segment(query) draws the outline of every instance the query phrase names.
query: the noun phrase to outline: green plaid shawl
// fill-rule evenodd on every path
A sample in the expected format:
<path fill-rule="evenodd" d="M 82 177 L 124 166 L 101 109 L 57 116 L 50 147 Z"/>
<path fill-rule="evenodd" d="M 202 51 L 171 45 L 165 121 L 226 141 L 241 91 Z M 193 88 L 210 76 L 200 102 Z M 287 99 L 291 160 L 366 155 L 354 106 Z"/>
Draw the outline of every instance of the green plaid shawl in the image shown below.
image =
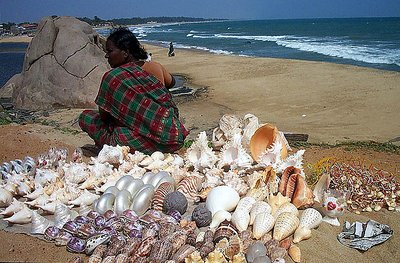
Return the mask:
<path fill-rule="evenodd" d="M 112 144 L 120 143 L 129 146 L 135 150 L 139 150 L 145 152 L 152 152 L 156 150 L 167 152 L 172 152 L 182 147 L 184 140 L 188 133 L 179 119 L 179 114 L 176 106 L 168 89 L 156 78 L 145 71 L 140 67 L 133 63 L 129 63 L 111 70 L 104 74 L 99 92 L 95 101 L 98 106 L 106 111 L 119 122 L 123 129 L 123 133 L 117 134 L 117 138 Z M 99 123 L 100 119 L 95 117 L 93 113 L 86 112 L 85 116 L 81 116 L 80 121 L 81 128 L 90 134 L 96 131 L 97 137 L 101 137 L 101 132 L 95 130 L 93 120 L 96 119 L 96 127 L 103 127 L 103 124 Z M 117 127 L 109 127 L 103 131 L 109 133 L 118 131 Z M 106 140 L 101 141 L 97 138 L 97 142 L 103 143 L 111 143 Z"/>

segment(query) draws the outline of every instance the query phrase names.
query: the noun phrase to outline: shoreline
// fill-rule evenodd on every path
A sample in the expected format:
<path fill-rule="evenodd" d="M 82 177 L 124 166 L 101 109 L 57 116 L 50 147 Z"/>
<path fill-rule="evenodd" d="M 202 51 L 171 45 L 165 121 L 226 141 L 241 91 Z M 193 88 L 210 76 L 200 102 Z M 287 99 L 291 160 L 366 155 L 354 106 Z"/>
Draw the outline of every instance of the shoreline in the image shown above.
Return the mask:
<path fill-rule="evenodd" d="M 12 36 L 0 37 L 0 43 L 30 43 L 33 37 L 22 35 L 24 36 Z"/>

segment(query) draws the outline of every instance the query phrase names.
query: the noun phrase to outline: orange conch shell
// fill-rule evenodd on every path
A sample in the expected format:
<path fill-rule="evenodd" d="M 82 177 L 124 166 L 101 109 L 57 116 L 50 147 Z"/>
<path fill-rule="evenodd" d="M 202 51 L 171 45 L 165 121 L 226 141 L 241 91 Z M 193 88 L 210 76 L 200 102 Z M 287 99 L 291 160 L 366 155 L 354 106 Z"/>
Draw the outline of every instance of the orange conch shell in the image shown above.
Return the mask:
<path fill-rule="evenodd" d="M 297 179 L 296 188 L 293 195 L 292 202 L 297 208 L 302 208 L 311 207 L 314 203 L 314 196 L 312 190 L 308 187 L 306 182 L 303 176 L 298 176 Z"/>
<path fill-rule="evenodd" d="M 258 163 L 260 155 L 264 152 L 269 148 L 278 140 L 282 143 L 281 155 L 281 159 L 286 158 L 288 154 L 286 144 L 282 140 L 276 127 L 270 124 L 266 123 L 259 127 L 254 133 L 250 140 L 250 151 L 254 161 L 255 159 Z"/>

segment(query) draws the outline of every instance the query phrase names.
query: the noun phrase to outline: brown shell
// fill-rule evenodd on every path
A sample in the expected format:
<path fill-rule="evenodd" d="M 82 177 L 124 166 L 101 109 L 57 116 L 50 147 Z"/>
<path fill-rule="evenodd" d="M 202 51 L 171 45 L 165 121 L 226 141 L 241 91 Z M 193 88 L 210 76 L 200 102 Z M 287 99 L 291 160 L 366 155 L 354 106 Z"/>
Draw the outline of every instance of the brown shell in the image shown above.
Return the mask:
<path fill-rule="evenodd" d="M 224 220 L 216 230 L 214 234 L 214 243 L 217 243 L 224 238 L 230 239 L 229 238 L 233 235 L 238 235 L 238 232 L 234 225 L 231 222 Z"/>
<path fill-rule="evenodd" d="M 158 235 L 160 240 L 168 236 L 173 233 L 176 229 L 176 225 L 170 222 L 165 221 L 161 221 L 159 222 L 160 226 L 160 229 Z"/>
<path fill-rule="evenodd" d="M 252 156 L 254 160 L 259 161 L 259 156 L 275 143 L 276 139 L 280 138 L 278 134 L 278 129 L 274 126 L 270 124 L 266 123 L 258 128 L 253 135 L 250 140 L 250 151 Z M 286 146 L 284 142 L 282 142 L 281 158 L 283 159 L 287 157 L 287 150 Z"/>
<path fill-rule="evenodd" d="M 130 262 L 130 258 L 128 254 L 124 253 L 120 253 L 122 254 L 118 254 L 115 258 L 115 263 L 128 263 Z"/>
<path fill-rule="evenodd" d="M 172 257 L 172 253 L 173 249 L 172 242 L 168 239 L 166 239 L 161 241 L 161 240 L 157 242 L 158 244 L 152 248 L 152 250 L 150 256 L 150 261 L 157 262 L 164 262 Z"/>
<path fill-rule="evenodd" d="M 126 254 L 130 255 L 136 251 L 140 245 L 142 241 L 141 238 L 133 238 L 129 239 L 124 247 L 121 252 L 122 253 L 128 253 Z"/>
<path fill-rule="evenodd" d="M 106 256 L 103 260 L 102 263 L 115 263 L 115 260 L 116 256 L 114 255 L 108 255 L 110 256 Z"/>
<path fill-rule="evenodd" d="M 160 184 L 156 191 L 155 192 L 152 201 L 152 209 L 159 211 L 162 211 L 163 207 L 164 200 L 167 194 L 168 194 L 174 191 L 174 186 L 172 183 L 168 182 L 163 182 L 165 183 Z"/>
<path fill-rule="evenodd" d="M 242 241 L 243 245 L 243 251 L 247 251 L 248 247 L 253 243 L 252 236 L 252 231 L 250 230 L 244 230 L 246 231 L 242 231 L 239 235 Z"/>
<path fill-rule="evenodd" d="M 283 196 L 287 196 L 291 198 L 294 192 L 295 188 L 295 186 L 298 174 L 301 174 L 301 170 L 300 169 L 293 166 L 288 166 L 284 171 L 281 177 L 281 179 L 278 190 Z"/>
<path fill-rule="evenodd" d="M 199 250 L 200 254 L 201 257 L 204 258 L 211 252 L 214 250 L 215 246 L 213 242 L 207 242 L 205 243 L 201 246 Z"/>
<path fill-rule="evenodd" d="M 150 237 L 145 238 L 140 245 L 136 251 L 134 252 L 134 256 L 145 257 L 149 255 L 151 251 L 153 245 L 156 241 L 156 239 L 154 236 L 150 236 Z"/>
<path fill-rule="evenodd" d="M 193 176 L 188 176 L 181 180 L 178 185 L 177 187 L 177 191 L 178 191 L 185 195 L 185 197 L 189 200 L 193 201 L 197 201 L 199 200 L 198 193 L 202 186 L 202 182 L 204 181 L 204 178 L 197 176 L 191 175 Z"/>
<path fill-rule="evenodd" d="M 168 237 L 172 244 L 173 249 L 172 250 L 172 254 L 176 254 L 175 253 L 181 246 L 185 245 L 187 238 L 187 233 L 184 231 L 177 231 Z"/>
<path fill-rule="evenodd" d="M 298 208 L 304 208 L 311 207 L 314 203 L 314 195 L 311 189 L 308 187 L 306 182 L 303 176 L 298 176 L 296 184 L 296 188 L 293 194 L 292 201 L 293 204 Z"/>
<path fill-rule="evenodd" d="M 107 250 L 105 253 L 104 258 L 105 258 L 108 256 L 114 256 L 118 255 L 123 248 L 125 246 L 126 242 L 117 238 L 112 238 L 109 243 Z"/>
<path fill-rule="evenodd" d="M 232 260 L 234 256 L 242 252 L 243 252 L 243 243 L 238 235 L 233 235 L 229 240 L 229 245 L 223 252 L 224 256 L 230 260 Z"/>
<path fill-rule="evenodd" d="M 207 230 L 204 235 L 204 242 L 212 242 L 213 240 L 214 234 L 212 230 Z"/>
<path fill-rule="evenodd" d="M 177 250 L 177 252 L 173 255 L 172 260 L 173 260 L 178 263 L 180 263 L 184 262 L 186 257 L 195 251 L 195 247 L 187 244 L 186 244 Z"/>
<path fill-rule="evenodd" d="M 189 231 L 191 232 L 187 232 L 187 236 L 186 243 L 187 244 L 194 246 L 195 246 L 196 242 L 197 235 L 196 234 L 194 231 Z"/>

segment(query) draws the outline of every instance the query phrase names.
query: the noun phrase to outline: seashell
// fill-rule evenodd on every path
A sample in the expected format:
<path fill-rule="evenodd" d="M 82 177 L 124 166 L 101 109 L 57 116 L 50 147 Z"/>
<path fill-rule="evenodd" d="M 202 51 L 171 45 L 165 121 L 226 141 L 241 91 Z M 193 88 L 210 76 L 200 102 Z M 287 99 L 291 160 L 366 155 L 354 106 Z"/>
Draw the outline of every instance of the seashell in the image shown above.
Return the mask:
<path fill-rule="evenodd" d="M 94 201 L 100 197 L 99 195 L 95 194 L 92 193 L 85 189 L 81 195 L 77 198 L 73 200 L 68 202 L 69 204 L 78 206 L 85 205 L 91 205 Z"/>
<path fill-rule="evenodd" d="M 213 219 L 210 211 L 206 208 L 205 204 L 201 204 L 194 208 L 193 212 L 192 213 L 192 220 L 196 222 L 197 227 L 199 228 L 210 225 Z"/>
<path fill-rule="evenodd" d="M 297 263 L 300 262 L 301 262 L 301 252 L 299 247 L 295 245 L 293 245 L 288 249 L 288 253 L 290 257 L 291 257 L 293 261 Z"/>
<path fill-rule="evenodd" d="M 195 170 L 202 170 L 205 168 L 212 168 L 217 161 L 217 157 L 213 151 L 208 145 L 208 141 L 207 136 L 205 130 L 204 132 L 199 133 L 198 138 L 194 142 L 187 150 L 185 155 L 186 163 L 189 165 L 193 166 Z"/>
<path fill-rule="evenodd" d="M 102 261 L 102 263 L 115 263 L 116 259 L 116 256 L 114 255 L 106 255 Z"/>
<path fill-rule="evenodd" d="M 301 172 L 301 170 L 300 169 L 293 166 L 288 166 L 284 171 L 281 177 L 281 179 L 278 190 L 283 196 L 287 196 L 292 199 L 293 194 L 296 186 L 297 178 Z"/>
<path fill-rule="evenodd" d="M 169 182 L 165 182 L 161 183 L 155 192 L 152 201 L 152 209 L 160 211 L 162 211 L 163 207 L 163 205 L 166 195 L 173 192 L 174 190 L 174 185 Z"/>
<path fill-rule="evenodd" d="M 216 187 L 210 191 L 206 200 L 206 206 L 207 208 L 212 214 L 214 217 L 214 214 L 220 210 L 228 211 L 233 211 L 238 203 L 240 199 L 239 195 L 233 188 L 226 186 L 219 186 L 217 187 Z"/>
<path fill-rule="evenodd" d="M 280 160 L 279 160 L 274 164 L 273 165 L 274 168 L 277 173 L 283 173 L 286 168 L 290 166 L 293 166 L 298 168 L 301 170 L 300 175 L 304 177 L 303 166 L 303 156 L 305 152 L 305 150 L 300 150 L 295 153 L 291 155 L 284 159 Z M 288 145 L 286 145 L 288 148 L 289 149 Z"/>
<path fill-rule="evenodd" d="M 172 255 L 173 255 L 184 245 L 185 245 L 187 239 L 187 235 L 185 231 L 176 231 L 170 236 L 170 240 L 173 240 L 172 245 Z"/>
<path fill-rule="evenodd" d="M 175 191 L 166 195 L 163 205 L 163 211 L 168 213 L 168 211 L 172 210 L 176 210 L 182 215 L 186 212 L 188 204 L 188 202 L 185 196 L 185 195 L 180 192 L 176 191 Z"/>
<path fill-rule="evenodd" d="M 250 220 L 250 216 L 248 212 L 245 210 L 235 210 L 235 211 L 232 215 L 231 220 L 232 222 L 239 231 L 241 232 L 245 230 L 246 230 L 249 225 Z"/>
<path fill-rule="evenodd" d="M 58 201 L 46 203 L 43 205 L 37 205 L 37 208 L 39 208 L 46 212 L 46 213 L 50 214 L 54 214 L 56 209 L 57 204 L 61 204 L 61 202 Z"/>
<path fill-rule="evenodd" d="M 95 211 L 96 211 L 101 214 L 103 214 L 108 210 L 113 209 L 115 200 L 115 195 L 109 192 L 108 193 L 104 193 L 98 200 L 95 207 Z"/>
<path fill-rule="evenodd" d="M 23 209 L 23 208 L 27 206 L 22 202 L 18 201 L 18 200 L 14 198 L 11 200 L 13 200 L 5 210 L 0 213 L 0 215 L 9 216 L 10 216 Z"/>
<path fill-rule="evenodd" d="M 127 253 L 122 253 L 118 254 L 115 258 L 115 263 L 129 263 L 131 258 L 130 259 L 130 255 Z"/>
<path fill-rule="evenodd" d="M 91 206 L 89 206 L 82 204 L 84 205 L 81 205 L 79 209 L 78 214 L 82 216 L 86 216 L 92 209 L 91 210 Z"/>
<path fill-rule="evenodd" d="M 13 196 L 11 192 L 7 190 L 2 187 L 0 189 L 0 208 L 3 208 L 8 206 L 12 203 L 13 199 Z"/>
<path fill-rule="evenodd" d="M 224 250 L 223 251 L 223 255 L 229 260 L 233 260 L 234 256 L 239 254 L 243 252 L 243 245 L 241 240 L 239 236 L 238 235 L 234 235 L 229 239 L 229 243 L 228 247 Z"/>
<path fill-rule="evenodd" d="M 61 229 L 64 231 L 74 235 L 78 234 L 77 233 L 78 227 L 79 229 L 79 224 L 74 221 L 67 221 L 63 226 Z"/>
<path fill-rule="evenodd" d="M 271 213 L 272 209 L 270 205 L 264 201 L 257 201 L 252 207 L 250 211 L 250 225 L 253 225 L 254 220 L 257 214 L 262 213 Z"/>
<path fill-rule="evenodd" d="M 145 238 L 142 242 L 138 248 L 135 252 L 133 256 L 145 257 L 149 255 L 151 251 L 153 245 L 156 241 L 156 238 L 152 236 L 148 236 L 150 237 Z"/>
<path fill-rule="evenodd" d="M 44 194 L 44 189 L 40 184 L 38 188 L 37 188 L 32 192 L 24 196 L 25 197 L 32 200 L 37 198 Z"/>
<path fill-rule="evenodd" d="M 97 247 L 110 241 L 111 236 L 108 234 L 100 234 L 98 235 L 93 236 L 89 238 L 88 238 L 86 242 L 85 253 L 88 255 L 92 254 L 92 253 Z"/>
<path fill-rule="evenodd" d="M 68 221 L 72 219 L 72 217 L 71 210 L 65 205 L 61 203 L 56 203 L 55 207 L 54 218 L 55 226 L 62 228 L 63 225 Z"/>
<path fill-rule="evenodd" d="M 299 226 L 296 230 L 294 234 L 294 237 L 293 242 L 296 243 L 300 242 L 301 240 L 308 239 L 311 235 L 311 231 L 306 231 L 317 227 L 322 221 L 322 216 L 316 209 L 310 208 L 306 208 L 303 212 L 300 218 Z"/>
<path fill-rule="evenodd" d="M 280 241 L 285 238 L 291 235 L 295 231 L 299 224 L 299 220 L 297 216 L 295 214 L 287 212 L 283 212 L 277 217 L 274 228 L 273 234 L 273 238 L 276 240 Z"/>
<path fill-rule="evenodd" d="M 17 212 L 12 216 L 8 218 L 3 219 L 3 220 L 13 224 L 26 224 L 31 222 L 32 216 L 32 210 L 25 206 L 23 209 Z"/>
<path fill-rule="evenodd" d="M 195 251 L 188 255 L 182 262 L 189 263 L 204 263 L 204 260 L 203 260 L 201 255 L 199 251 L 195 250 Z M 167 262 L 170 263 L 175 263 L 175 262 L 173 259 L 172 262 Z"/>
<path fill-rule="evenodd" d="M 218 227 L 223 221 L 228 220 L 226 221 L 231 221 L 231 217 L 232 217 L 231 213 L 228 212 L 224 210 L 219 210 L 217 213 L 216 212 L 212 218 L 212 222 L 210 224 L 210 229 L 214 229 Z"/>
<path fill-rule="evenodd" d="M 249 230 L 242 231 L 239 235 L 243 243 L 243 250 L 246 251 L 247 251 L 249 246 L 254 242 L 252 238 L 252 232 L 248 229 Z"/>
<path fill-rule="evenodd" d="M 72 237 L 68 242 L 66 245 L 67 249 L 67 251 L 75 253 L 81 253 L 85 251 L 85 248 L 86 244 L 85 240 L 76 237 Z"/>
<path fill-rule="evenodd" d="M 166 239 L 158 241 L 159 245 L 158 249 L 153 248 L 150 257 L 149 257 L 151 261 L 156 262 L 164 262 L 169 259 L 172 255 L 173 244 L 172 246 L 171 241 L 172 240 Z"/>
<path fill-rule="evenodd" d="M 161 179 L 157 182 L 158 183 L 154 185 L 156 190 L 157 188 L 158 190 L 158 188 L 162 183 L 167 182 L 171 183 L 174 187 L 175 190 L 175 187 L 176 183 L 174 179 L 174 178 L 170 176 L 170 174 L 166 171 L 159 171 L 158 174 L 164 174 Z M 155 181 L 153 182 L 152 180 L 152 184 L 156 182 Z"/>
<path fill-rule="evenodd" d="M 262 154 L 269 148 L 278 142 L 282 147 L 279 152 L 279 158 L 283 159 L 287 157 L 287 149 L 285 144 L 282 144 L 281 139 L 278 132 L 278 129 L 274 126 L 270 124 L 264 124 L 258 128 L 254 133 L 250 140 L 250 151 L 252 156 L 255 161 L 260 162 L 260 155 Z"/>
<path fill-rule="evenodd" d="M 49 226 L 49 227 L 45 229 L 44 236 L 45 239 L 49 241 L 54 241 L 57 236 L 59 236 L 59 235 L 61 231 L 58 227 L 53 226 Z"/>
<path fill-rule="evenodd" d="M 259 239 L 273 228 L 275 223 L 275 218 L 270 214 L 266 212 L 261 212 L 256 215 L 255 218 L 253 226 L 253 236 L 255 239 Z"/>
<path fill-rule="evenodd" d="M 135 180 L 135 178 L 130 175 L 125 175 L 118 179 L 115 185 L 115 187 L 116 187 L 120 190 L 126 189 L 127 187 L 131 182 Z"/>
<path fill-rule="evenodd" d="M 175 253 L 172 258 L 173 261 L 177 263 L 180 263 L 185 262 L 185 258 L 189 257 L 189 255 L 196 251 L 195 247 L 194 247 L 190 245 L 186 244 L 182 246 L 175 252 Z"/>
<path fill-rule="evenodd" d="M 243 210 L 247 212 L 248 213 L 250 212 L 253 206 L 256 202 L 256 200 L 252 197 L 248 196 L 246 197 L 242 197 L 244 198 L 240 199 L 238 203 L 235 211 L 239 210 Z"/>
<path fill-rule="evenodd" d="M 185 196 L 188 200 L 197 201 L 198 197 L 198 191 L 202 188 L 202 184 L 204 180 L 204 178 L 197 176 L 188 176 L 184 178 L 178 183 L 176 190 L 180 192 L 185 195 Z"/>
<path fill-rule="evenodd" d="M 201 258 L 203 258 L 207 257 L 208 254 L 213 251 L 216 247 L 212 241 L 208 242 L 206 242 L 201 246 L 199 250 Z M 222 240 L 226 240 L 225 238 Z"/>
<path fill-rule="evenodd" d="M 97 246 L 94 250 L 89 258 L 88 263 L 101 263 L 104 255 L 107 249 L 107 245 L 102 244 L 102 245 Z"/>
<path fill-rule="evenodd" d="M 54 238 L 54 242 L 56 246 L 66 246 L 70 239 L 73 237 L 72 234 L 69 233 L 65 231 L 61 230 L 60 231 L 59 235 Z"/>
<path fill-rule="evenodd" d="M 154 161 L 150 163 L 150 164 L 145 167 L 147 170 L 154 171 L 158 171 L 163 169 L 167 167 L 168 165 L 165 161 L 161 160 L 154 160 Z"/>
<path fill-rule="evenodd" d="M 210 263 L 226 263 L 228 262 L 225 258 L 223 254 L 219 251 L 217 250 L 215 250 L 208 254 L 208 255 L 205 262 Z"/>
<path fill-rule="evenodd" d="M 38 198 L 31 201 L 27 201 L 24 203 L 30 206 L 36 207 L 38 206 L 42 206 L 49 202 L 49 196 L 46 194 L 39 196 Z"/>
<path fill-rule="evenodd" d="M 238 231 L 232 223 L 228 221 L 225 221 L 221 223 L 221 225 L 216 229 L 213 239 L 214 243 L 217 243 L 224 238 L 226 238 L 229 240 L 230 237 L 234 235 L 238 235 Z"/>
<path fill-rule="evenodd" d="M 329 189 L 330 182 L 331 180 L 330 175 L 329 173 L 325 173 L 323 174 L 322 174 L 315 186 L 313 192 L 314 196 L 314 200 L 320 203 L 322 202 L 324 193 L 325 192 Z"/>
<path fill-rule="evenodd" d="M 132 198 L 130 192 L 126 190 L 121 190 L 115 197 L 114 206 L 114 210 L 117 215 L 120 215 L 123 211 L 127 210 L 130 206 L 132 201 Z"/>
<path fill-rule="evenodd" d="M 298 176 L 297 179 L 295 191 L 294 191 L 292 199 L 292 203 L 298 208 L 306 208 L 312 206 L 314 203 L 314 196 L 312 190 L 308 187 L 304 177 L 302 176 Z"/>
<path fill-rule="evenodd" d="M 32 218 L 31 223 L 32 221 L 31 230 L 31 234 L 44 234 L 45 231 L 48 227 L 53 225 L 53 222 L 40 215 L 35 211 L 32 211 Z"/>
<path fill-rule="evenodd" d="M 150 156 L 153 160 L 164 160 L 165 158 L 164 154 L 163 153 L 159 151 L 157 151 L 153 152 Z"/>
<path fill-rule="evenodd" d="M 273 215 L 276 219 L 281 213 L 285 212 L 289 212 L 295 214 L 297 217 L 299 214 L 299 212 L 295 205 L 291 203 L 286 203 L 282 205 L 281 205 L 276 211 Z"/>
<path fill-rule="evenodd" d="M 253 160 L 243 147 L 241 143 L 242 139 L 242 136 L 239 132 L 233 135 L 232 139 L 225 144 L 220 151 L 218 167 L 222 167 L 228 164 L 231 168 L 242 167 L 248 167 L 252 165 Z"/>
<path fill-rule="evenodd" d="M 155 189 L 156 189 L 159 184 L 160 181 L 165 177 L 169 176 L 167 172 L 161 171 L 155 174 L 154 175 L 149 181 L 148 184 L 149 184 L 153 185 Z M 173 180 L 168 180 L 173 182 L 171 183 L 175 183 L 172 178 L 171 179 Z"/>
<path fill-rule="evenodd" d="M 139 164 L 140 166 L 145 167 L 149 165 L 154 161 L 153 158 L 149 157 L 151 156 L 146 156 L 146 157 L 142 159 L 142 160 Z"/>
<path fill-rule="evenodd" d="M 286 203 L 289 203 L 290 201 L 290 199 L 289 198 L 284 196 L 279 192 L 278 191 L 277 195 L 270 194 L 269 198 L 268 203 L 271 207 L 271 213 L 274 214 L 275 214 L 276 210 L 281 206 Z"/>
<path fill-rule="evenodd" d="M 123 160 L 127 158 L 128 156 L 129 150 L 130 150 L 128 146 L 120 146 L 118 145 L 114 147 L 115 146 L 110 146 L 106 144 L 105 144 L 99 153 L 97 159 L 98 162 L 101 163 L 118 164 L 122 164 Z"/>
<path fill-rule="evenodd" d="M 144 214 L 150 206 L 154 193 L 154 188 L 152 185 L 148 184 L 144 184 L 143 186 L 134 197 L 132 203 L 130 207 L 130 209 L 135 211 L 139 216 Z"/>

